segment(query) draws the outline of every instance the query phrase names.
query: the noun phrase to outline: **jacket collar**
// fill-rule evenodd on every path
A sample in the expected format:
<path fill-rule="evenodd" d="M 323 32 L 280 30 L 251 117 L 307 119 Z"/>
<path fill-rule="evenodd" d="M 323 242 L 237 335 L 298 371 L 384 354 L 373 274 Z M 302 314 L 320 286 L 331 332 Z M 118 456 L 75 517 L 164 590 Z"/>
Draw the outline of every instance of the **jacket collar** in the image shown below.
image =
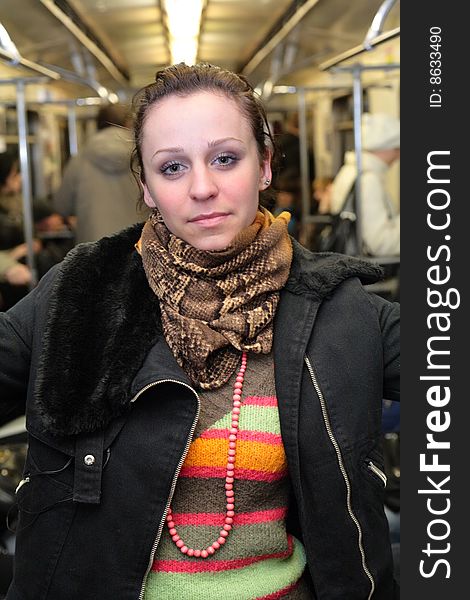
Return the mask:
<path fill-rule="evenodd" d="M 163 338 L 158 301 L 150 289 L 138 254 L 134 247 L 140 236 L 142 224 L 96 242 L 78 245 L 64 259 L 54 280 L 34 396 L 37 410 L 41 418 L 40 429 L 56 435 L 69 435 L 92 431 L 106 426 L 109 422 L 127 411 L 135 388 L 134 379 L 141 370 L 150 351 L 157 343 L 166 345 Z M 358 276 L 365 282 L 377 280 L 381 271 L 369 263 L 329 254 L 313 254 L 294 242 L 294 258 L 285 291 L 319 301 L 330 294 L 339 283 L 349 277 Z M 172 356 L 165 352 L 165 364 L 161 366 L 164 371 L 179 372 L 179 368 Z"/>
<path fill-rule="evenodd" d="M 284 289 L 298 295 L 303 294 L 319 301 L 331 295 L 335 288 L 345 280 L 352 277 L 358 277 L 364 285 L 378 281 L 383 275 L 382 268 L 368 261 L 333 253 L 313 253 L 302 246 L 296 241 L 292 240 L 294 252 L 290 275 Z"/>

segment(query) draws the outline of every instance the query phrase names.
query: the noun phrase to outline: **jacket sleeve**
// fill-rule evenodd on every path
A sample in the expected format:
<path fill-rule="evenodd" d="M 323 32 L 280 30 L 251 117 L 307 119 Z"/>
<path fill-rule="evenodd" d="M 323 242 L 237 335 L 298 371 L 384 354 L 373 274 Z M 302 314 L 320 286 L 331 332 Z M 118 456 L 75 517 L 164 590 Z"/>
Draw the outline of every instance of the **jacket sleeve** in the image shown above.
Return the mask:
<path fill-rule="evenodd" d="M 0 312 L 0 426 L 25 412 L 26 400 L 30 372 L 36 312 L 41 300 L 45 301 L 50 289 L 50 282 L 57 268 L 53 267 L 42 279 L 38 286 L 6 312 Z"/>
<path fill-rule="evenodd" d="M 384 365 L 383 396 L 384 399 L 400 401 L 400 305 L 395 302 L 393 303 L 371 293 L 370 297 L 377 310 L 382 334 L 382 338 Z"/>
<path fill-rule="evenodd" d="M 24 298 L 7 312 L 0 312 L 0 424 L 3 424 L 24 413 L 31 353 L 31 325 L 34 301 L 34 292 Z"/>

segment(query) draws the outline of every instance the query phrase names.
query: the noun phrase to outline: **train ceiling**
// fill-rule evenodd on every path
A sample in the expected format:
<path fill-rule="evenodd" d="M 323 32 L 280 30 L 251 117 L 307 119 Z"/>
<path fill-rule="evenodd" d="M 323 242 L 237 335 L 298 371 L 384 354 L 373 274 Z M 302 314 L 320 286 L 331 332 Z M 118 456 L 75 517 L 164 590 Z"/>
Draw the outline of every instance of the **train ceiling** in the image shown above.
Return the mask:
<path fill-rule="evenodd" d="M 71 97 L 112 93 L 123 96 L 152 81 L 156 70 L 171 63 L 170 44 L 165 0 L 1 0 L 0 5 L 0 24 L 4 29 L 2 38 L 0 29 L 0 75 L 3 67 L 19 76 L 30 76 L 53 73 L 61 77 L 63 93 Z M 210 62 L 245 74 L 254 85 L 263 87 L 267 82 L 274 85 L 299 84 L 308 81 L 320 64 L 362 43 L 376 13 L 387 2 L 376 0 L 204 0 L 198 39 L 198 60 Z M 399 26 L 399 2 L 389 0 L 383 32 L 397 30 Z M 15 55 L 5 41 L 9 37 L 19 53 Z M 181 19 L 186 19 L 182 10 Z"/>

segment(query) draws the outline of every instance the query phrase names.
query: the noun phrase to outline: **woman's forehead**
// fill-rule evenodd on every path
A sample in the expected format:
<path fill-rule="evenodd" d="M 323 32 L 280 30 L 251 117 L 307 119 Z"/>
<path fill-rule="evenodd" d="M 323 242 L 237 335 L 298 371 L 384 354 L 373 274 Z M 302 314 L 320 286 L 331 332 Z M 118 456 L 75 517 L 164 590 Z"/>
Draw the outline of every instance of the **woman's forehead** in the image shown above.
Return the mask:
<path fill-rule="evenodd" d="M 171 112 L 176 110 L 180 110 L 184 107 L 185 110 L 205 111 L 213 110 L 230 112 L 234 111 L 244 118 L 244 112 L 236 99 L 229 96 L 222 91 L 210 90 L 197 90 L 186 94 L 173 93 L 158 100 L 150 106 L 147 115 L 147 119 L 150 115 Z M 180 116 L 184 116 L 183 112 Z"/>
<path fill-rule="evenodd" d="M 146 132 L 152 135 L 189 137 L 196 134 L 211 137 L 231 137 L 236 132 L 243 136 L 249 137 L 253 135 L 248 121 L 244 113 L 236 101 L 229 98 L 224 94 L 210 91 L 203 91 L 184 96 L 173 94 L 160 100 L 150 108 L 144 126 L 144 140 Z"/>

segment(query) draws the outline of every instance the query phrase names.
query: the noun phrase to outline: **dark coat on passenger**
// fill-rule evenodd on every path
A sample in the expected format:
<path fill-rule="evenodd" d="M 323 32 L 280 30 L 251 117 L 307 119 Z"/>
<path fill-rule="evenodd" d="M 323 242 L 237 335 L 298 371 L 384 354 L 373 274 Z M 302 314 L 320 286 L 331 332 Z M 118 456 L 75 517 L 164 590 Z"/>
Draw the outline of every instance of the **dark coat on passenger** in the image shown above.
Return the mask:
<path fill-rule="evenodd" d="M 158 300 L 149 288 L 135 244 L 140 235 L 140 225 L 95 243 L 77 246 L 58 267 L 54 267 L 33 292 L 0 318 L 0 413 L 3 421 L 20 414 L 26 405 L 29 451 L 23 483 L 17 493 L 20 513 L 14 581 L 7 596 L 8 600 L 137 600 L 145 582 L 197 412 L 197 395 L 168 348 L 162 333 Z M 366 292 L 361 283 L 375 282 L 379 271 L 371 264 L 341 256 L 312 254 L 294 242 L 294 257 L 289 279 L 281 295 L 274 328 L 275 377 L 282 433 L 294 495 L 290 509 L 289 528 L 304 543 L 315 596 L 320 600 L 390 599 L 395 597 L 387 523 L 383 509 L 384 489 L 380 474 L 382 459 L 379 449 L 382 398 L 398 399 L 399 371 L 398 306 Z"/>

